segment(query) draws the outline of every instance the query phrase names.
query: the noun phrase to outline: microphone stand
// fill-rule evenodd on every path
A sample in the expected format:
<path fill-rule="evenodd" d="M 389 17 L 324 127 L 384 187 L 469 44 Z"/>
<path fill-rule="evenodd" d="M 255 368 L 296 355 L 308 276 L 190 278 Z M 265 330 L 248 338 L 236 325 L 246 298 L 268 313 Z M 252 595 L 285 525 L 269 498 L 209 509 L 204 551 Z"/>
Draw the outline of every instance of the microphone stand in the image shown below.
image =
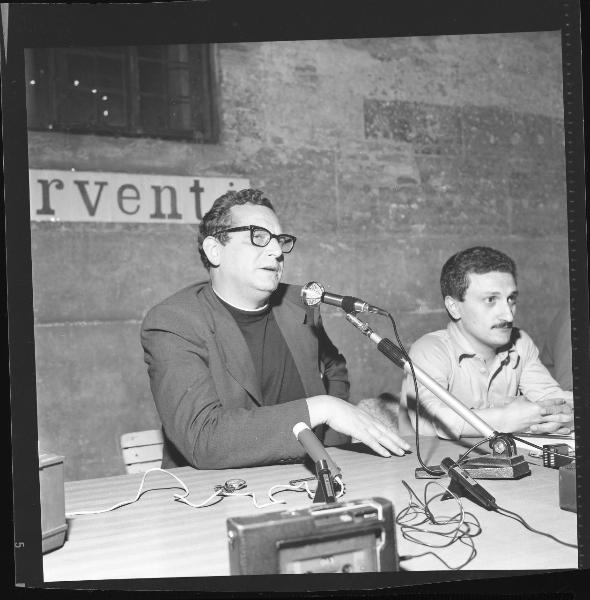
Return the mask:
<path fill-rule="evenodd" d="M 413 363 L 413 369 L 417 380 L 428 389 L 472 426 L 488 439 L 492 454 L 464 460 L 461 465 L 474 479 L 517 479 L 530 474 L 530 467 L 522 455 L 517 454 L 515 443 L 511 435 L 497 432 L 421 369 Z M 379 351 L 391 361 L 406 372 L 412 374 L 412 369 L 409 362 L 400 348 L 387 338 L 382 338 L 371 329 L 368 324 L 358 319 L 354 313 L 346 312 L 346 319 L 376 344 Z M 416 469 L 416 477 L 432 477 L 420 469 Z M 444 471 L 440 470 L 442 476 Z"/>

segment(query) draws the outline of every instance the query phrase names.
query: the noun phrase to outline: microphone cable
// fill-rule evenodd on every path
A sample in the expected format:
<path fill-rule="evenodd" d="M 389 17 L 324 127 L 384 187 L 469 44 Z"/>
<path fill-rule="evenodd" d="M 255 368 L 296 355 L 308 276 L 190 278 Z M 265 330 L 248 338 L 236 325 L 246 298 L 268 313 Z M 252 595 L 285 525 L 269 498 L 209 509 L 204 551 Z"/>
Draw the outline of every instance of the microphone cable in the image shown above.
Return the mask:
<path fill-rule="evenodd" d="M 469 554 L 466 560 L 458 566 L 453 567 L 435 552 L 431 550 L 415 555 L 403 555 L 399 557 L 400 562 L 428 555 L 432 555 L 440 561 L 450 570 L 461 570 L 477 556 L 474 540 L 482 531 L 481 525 L 475 515 L 465 511 L 460 497 L 445 488 L 437 481 L 429 481 L 424 488 L 424 500 L 421 500 L 408 483 L 402 480 L 410 496 L 409 504 L 400 511 L 395 519 L 403 538 L 419 545 L 437 549 L 447 548 L 458 541 L 469 548 Z M 446 494 L 451 495 L 459 507 L 459 512 L 448 516 L 435 516 L 429 505 Z M 428 499 L 428 489 L 434 484 L 444 490 Z M 445 540 L 440 543 L 435 543 L 422 539 L 418 536 L 426 537 L 430 536 Z"/>
<path fill-rule="evenodd" d="M 543 447 L 517 436 L 513 434 L 510 434 L 512 438 L 522 443 L 530 446 L 538 450 L 544 451 Z M 568 454 L 567 455 L 562 453 L 556 452 L 552 450 L 551 451 L 552 454 L 566 458 L 572 458 L 572 456 Z"/>
<path fill-rule="evenodd" d="M 195 504 L 186 499 L 190 493 L 186 484 L 175 474 L 167 470 L 158 467 L 154 467 L 144 472 L 137 492 L 134 498 L 129 500 L 119 502 L 109 507 L 102 509 L 73 511 L 65 513 L 66 518 L 73 518 L 78 516 L 103 514 L 134 503 L 140 500 L 144 493 L 151 491 L 155 491 L 169 488 L 164 488 L 160 487 L 156 488 L 144 489 L 147 476 L 151 473 L 156 472 L 161 472 L 174 478 L 181 486 L 172 485 L 174 488 L 182 487 L 184 494 L 173 494 L 174 500 L 185 504 L 193 508 L 208 508 L 221 501 L 224 497 L 233 496 L 247 496 L 251 498 L 253 503 L 256 508 L 264 508 L 273 505 L 286 503 L 282 500 L 276 500 L 269 490 L 268 494 L 270 502 L 262 504 L 258 503 L 255 492 L 242 492 L 237 490 L 247 486 L 245 480 L 238 480 L 240 484 L 239 487 L 230 486 L 228 481 L 223 485 L 216 485 L 213 493 L 206 499 L 198 504 Z M 344 492 L 344 486 L 341 481 L 341 496 Z M 278 486 L 272 486 L 271 489 Z"/>
<path fill-rule="evenodd" d="M 399 336 L 394 318 L 388 311 L 387 315 L 392 325 L 395 337 L 404 357 L 407 361 L 410 367 L 415 392 L 416 402 L 416 418 L 415 433 L 416 453 L 418 461 L 425 472 L 434 477 L 438 477 L 445 474 L 441 469 L 432 469 L 423 462 L 420 452 L 419 441 L 419 407 L 420 403 L 419 398 L 419 394 L 417 380 L 412 362 Z"/>
<path fill-rule="evenodd" d="M 457 459 L 456 464 L 460 465 L 464 463 L 465 462 L 467 457 L 472 451 L 486 442 L 489 441 L 489 438 L 484 438 L 472 446 Z"/>
<path fill-rule="evenodd" d="M 545 536 L 563 545 L 568 547 L 577 549 L 579 545 L 565 542 L 566 541 L 561 540 L 550 533 L 541 531 L 536 529 L 531 526 L 525 521 L 523 517 L 512 511 L 506 509 L 497 505 L 496 506 L 495 511 L 499 514 L 513 519 L 520 523 L 528 530 L 534 533 Z"/>

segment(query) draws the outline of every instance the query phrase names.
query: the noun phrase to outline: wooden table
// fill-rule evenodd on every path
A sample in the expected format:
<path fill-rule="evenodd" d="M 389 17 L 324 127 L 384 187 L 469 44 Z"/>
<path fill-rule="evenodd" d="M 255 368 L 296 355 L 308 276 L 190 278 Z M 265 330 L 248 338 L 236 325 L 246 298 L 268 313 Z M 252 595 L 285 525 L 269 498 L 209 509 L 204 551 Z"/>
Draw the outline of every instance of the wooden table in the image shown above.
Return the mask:
<path fill-rule="evenodd" d="M 312 506 L 312 500 L 304 493 L 286 491 L 279 495 L 287 503 L 257 510 L 249 497 L 226 497 L 212 507 L 196 509 L 175 501 L 172 495 L 182 491 L 171 476 L 161 472 L 148 474 L 145 487 L 149 490 L 135 503 L 104 514 L 79 516 L 68 519 L 68 532 L 64 547 L 44 555 L 44 581 L 65 581 L 217 576 L 230 575 L 225 520 L 230 517 Z M 520 523 L 494 512 L 490 512 L 465 499 L 464 508 L 479 518 L 483 531 L 475 540 L 477 556 L 466 568 L 472 570 L 549 570 L 577 568 L 577 550 L 527 530 Z M 531 475 L 519 480 L 492 480 L 480 481 L 501 506 L 519 514 L 534 528 L 551 534 L 568 543 L 577 543 L 577 514 L 559 509 L 558 471 L 543 467 L 537 459 L 530 459 Z M 342 501 L 380 496 L 391 500 L 397 515 L 408 503 L 409 495 L 402 483 L 403 478 L 421 496 L 428 480 L 414 478 L 414 469 L 418 464 L 415 453 L 387 459 L 376 456 L 359 443 L 347 449 L 329 449 L 330 455 L 341 468 L 346 491 Z M 294 464 L 242 469 L 199 471 L 188 467 L 171 470 L 188 486 L 191 501 L 197 505 L 212 493 L 214 486 L 231 478 L 247 480 L 247 490 L 255 492 L 259 503 L 268 502 L 267 490 L 274 484 L 287 484 L 291 479 L 311 475 L 302 464 Z M 141 474 L 135 474 L 65 483 L 66 512 L 101 509 L 135 497 L 142 478 Z M 427 464 L 437 464 L 445 455 L 456 459 L 466 444 L 426 438 L 420 445 L 423 459 Z M 440 561 L 430 555 L 403 561 L 401 565 L 404 570 L 430 571 L 446 569 Z M 434 551 L 453 566 L 458 566 L 468 557 L 469 549 L 461 543 Z M 402 538 L 396 526 L 398 555 L 418 555 L 429 549 Z M 455 501 L 442 502 L 449 514 L 456 511 Z M 448 485 L 448 477 L 440 481 Z"/>

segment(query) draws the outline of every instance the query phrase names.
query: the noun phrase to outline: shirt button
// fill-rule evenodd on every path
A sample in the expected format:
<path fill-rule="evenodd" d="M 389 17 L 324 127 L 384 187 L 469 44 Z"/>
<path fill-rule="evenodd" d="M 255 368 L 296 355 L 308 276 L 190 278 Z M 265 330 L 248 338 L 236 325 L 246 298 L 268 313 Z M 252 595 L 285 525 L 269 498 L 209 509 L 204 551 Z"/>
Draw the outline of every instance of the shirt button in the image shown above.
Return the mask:
<path fill-rule="evenodd" d="M 486 371 L 485 367 L 481 367 L 480 370 L 481 373 L 485 373 Z"/>

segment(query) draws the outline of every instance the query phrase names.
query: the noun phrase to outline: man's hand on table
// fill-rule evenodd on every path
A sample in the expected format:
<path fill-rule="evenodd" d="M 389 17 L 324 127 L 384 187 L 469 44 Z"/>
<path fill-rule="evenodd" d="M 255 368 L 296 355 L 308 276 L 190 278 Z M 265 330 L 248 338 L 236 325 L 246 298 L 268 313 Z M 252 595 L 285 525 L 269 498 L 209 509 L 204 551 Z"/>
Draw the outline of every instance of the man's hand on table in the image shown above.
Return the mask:
<path fill-rule="evenodd" d="M 383 424 L 377 419 L 358 407 L 336 397 L 327 395 L 320 395 L 307 398 L 310 419 L 312 428 L 320 424 L 325 424 L 337 431 L 363 442 L 381 456 L 388 457 L 393 453 L 402 456 L 410 449 L 409 444 L 393 431 Z"/>
<path fill-rule="evenodd" d="M 539 401 L 535 403 L 541 406 L 541 422 L 531 426 L 530 431 L 533 433 L 546 433 L 569 434 L 573 429 L 573 411 L 566 398 L 559 397 L 555 398 L 550 398 Z"/>
<path fill-rule="evenodd" d="M 536 402 L 532 402 L 524 397 L 518 397 L 503 407 L 504 415 L 504 425 L 503 430 L 509 432 L 528 432 L 538 434 L 556 433 L 565 435 L 570 433 L 573 427 L 573 412 L 566 399 L 561 397 L 544 399 Z"/>

